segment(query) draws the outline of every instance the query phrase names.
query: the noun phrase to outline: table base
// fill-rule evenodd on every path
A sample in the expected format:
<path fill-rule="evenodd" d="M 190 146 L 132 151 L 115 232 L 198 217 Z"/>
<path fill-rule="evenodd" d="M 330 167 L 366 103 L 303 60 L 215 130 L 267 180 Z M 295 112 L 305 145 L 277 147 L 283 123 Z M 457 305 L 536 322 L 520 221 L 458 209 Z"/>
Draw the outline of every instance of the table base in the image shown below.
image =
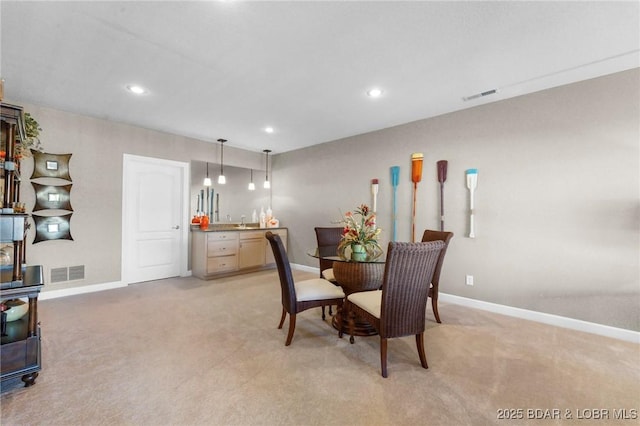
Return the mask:
<path fill-rule="evenodd" d="M 354 320 L 354 336 L 371 336 L 379 334 L 374 327 L 367 321 L 361 318 L 356 316 Z M 338 323 L 338 319 L 339 315 L 335 315 L 332 319 L 332 325 L 336 330 L 341 331 L 346 335 L 349 335 L 349 326 L 347 318 L 342 318 L 341 324 Z"/>

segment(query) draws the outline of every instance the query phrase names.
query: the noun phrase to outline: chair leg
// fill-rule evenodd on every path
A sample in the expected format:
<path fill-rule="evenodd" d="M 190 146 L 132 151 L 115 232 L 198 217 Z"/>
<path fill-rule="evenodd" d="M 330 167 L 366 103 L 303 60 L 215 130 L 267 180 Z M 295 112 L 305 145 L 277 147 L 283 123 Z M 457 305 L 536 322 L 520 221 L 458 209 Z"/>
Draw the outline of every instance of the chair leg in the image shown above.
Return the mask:
<path fill-rule="evenodd" d="M 329 305 L 329 315 L 332 316 L 333 314 L 332 309 L 332 305 Z"/>
<path fill-rule="evenodd" d="M 283 306 L 281 318 L 280 322 L 278 326 L 278 329 L 281 329 L 285 320 L 286 315 L 286 311 L 284 307 L 285 306 Z"/>
<path fill-rule="evenodd" d="M 441 323 L 441 321 L 439 315 L 437 302 L 438 296 L 437 298 L 437 293 L 434 292 L 434 294 L 432 297 L 432 309 L 437 323 Z"/>
<path fill-rule="evenodd" d="M 422 367 L 428 370 L 428 366 L 424 347 L 424 333 L 418 333 L 420 334 L 416 334 L 416 343 L 418 352 Z"/>
<path fill-rule="evenodd" d="M 381 365 L 382 375 L 384 378 L 388 378 L 387 367 L 387 339 L 381 337 L 380 340 Z"/>
<path fill-rule="evenodd" d="M 322 311 L 322 320 L 325 320 L 326 319 L 325 312 L 325 307 L 324 305 L 321 307 Z"/>
<path fill-rule="evenodd" d="M 289 346 L 291 343 L 293 336 L 295 328 L 296 320 L 296 315 L 297 314 L 293 313 L 288 317 L 290 318 L 288 335 L 286 341 L 285 346 Z"/>
<path fill-rule="evenodd" d="M 349 305 L 346 301 L 343 305 L 343 312 L 346 311 L 346 314 L 348 322 L 350 338 L 349 340 L 352 345 L 355 341 L 354 337 L 355 325 L 355 313 L 353 313 L 348 307 Z"/>

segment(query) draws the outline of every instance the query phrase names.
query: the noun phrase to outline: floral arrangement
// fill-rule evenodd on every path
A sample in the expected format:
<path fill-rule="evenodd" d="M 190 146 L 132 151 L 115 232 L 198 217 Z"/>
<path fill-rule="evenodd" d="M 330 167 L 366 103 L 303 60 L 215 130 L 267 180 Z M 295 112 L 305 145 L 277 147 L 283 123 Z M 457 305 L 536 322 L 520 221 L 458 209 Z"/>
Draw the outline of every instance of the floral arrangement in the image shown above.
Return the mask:
<path fill-rule="evenodd" d="M 42 151 L 41 140 L 40 142 L 39 136 L 42 129 L 37 121 L 27 112 L 24 115 L 24 120 L 26 139 L 27 140 L 19 141 L 16 145 L 15 157 L 18 159 L 31 156 L 31 150 Z"/>
<path fill-rule="evenodd" d="M 15 145 L 15 149 L 13 159 L 18 162 L 21 159 L 32 155 L 31 150 L 42 151 L 42 148 L 39 136 L 42 129 L 37 121 L 28 113 L 24 113 L 25 140 L 18 139 Z M 0 150 L 0 161 L 4 161 L 6 158 L 6 150 Z"/>
<path fill-rule="evenodd" d="M 359 245 L 363 247 L 366 253 L 369 258 L 376 258 L 383 252 L 378 242 L 378 237 L 382 230 L 377 227 L 375 222 L 376 216 L 367 205 L 362 204 L 352 212 L 350 211 L 345 214 L 343 221 L 345 224 L 342 234 L 342 238 L 338 246 L 338 255 L 345 258 L 345 251 L 347 247 L 351 248 L 354 253 L 356 251 L 353 246 Z"/>

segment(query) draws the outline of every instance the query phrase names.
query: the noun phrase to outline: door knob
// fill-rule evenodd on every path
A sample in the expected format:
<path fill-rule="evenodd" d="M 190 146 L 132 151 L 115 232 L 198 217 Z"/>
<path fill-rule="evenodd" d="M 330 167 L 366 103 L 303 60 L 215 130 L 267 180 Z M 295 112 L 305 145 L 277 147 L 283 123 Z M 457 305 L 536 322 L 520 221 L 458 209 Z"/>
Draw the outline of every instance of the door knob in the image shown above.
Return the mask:
<path fill-rule="evenodd" d="M 180 229 L 180 226 L 178 225 L 174 226 L 176 227 L 172 227 L 172 229 Z"/>

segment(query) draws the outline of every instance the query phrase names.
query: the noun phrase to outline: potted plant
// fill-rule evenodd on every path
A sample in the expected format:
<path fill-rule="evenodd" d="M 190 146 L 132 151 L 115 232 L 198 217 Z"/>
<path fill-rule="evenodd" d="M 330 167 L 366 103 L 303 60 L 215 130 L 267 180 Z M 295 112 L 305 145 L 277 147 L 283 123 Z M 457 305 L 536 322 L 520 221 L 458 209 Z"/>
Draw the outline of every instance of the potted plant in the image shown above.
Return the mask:
<path fill-rule="evenodd" d="M 342 237 L 337 250 L 340 257 L 347 258 L 345 253 L 347 248 L 351 248 L 351 259 L 355 261 L 364 261 L 368 259 L 374 259 L 382 254 L 382 250 L 378 242 L 378 236 L 382 230 L 376 226 L 375 219 L 375 213 L 371 212 L 367 205 L 362 204 L 352 212 L 350 211 L 345 214 L 343 221 L 345 225 L 342 233 Z"/>
<path fill-rule="evenodd" d="M 39 136 L 42 129 L 37 121 L 27 111 L 24 115 L 25 132 L 26 136 L 25 140 L 18 140 L 16 144 L 15 153 L 15 158 L 18 159 L 31 156 L 31 150 L 40 151 L 42 150 L 41 142 Z"/>

